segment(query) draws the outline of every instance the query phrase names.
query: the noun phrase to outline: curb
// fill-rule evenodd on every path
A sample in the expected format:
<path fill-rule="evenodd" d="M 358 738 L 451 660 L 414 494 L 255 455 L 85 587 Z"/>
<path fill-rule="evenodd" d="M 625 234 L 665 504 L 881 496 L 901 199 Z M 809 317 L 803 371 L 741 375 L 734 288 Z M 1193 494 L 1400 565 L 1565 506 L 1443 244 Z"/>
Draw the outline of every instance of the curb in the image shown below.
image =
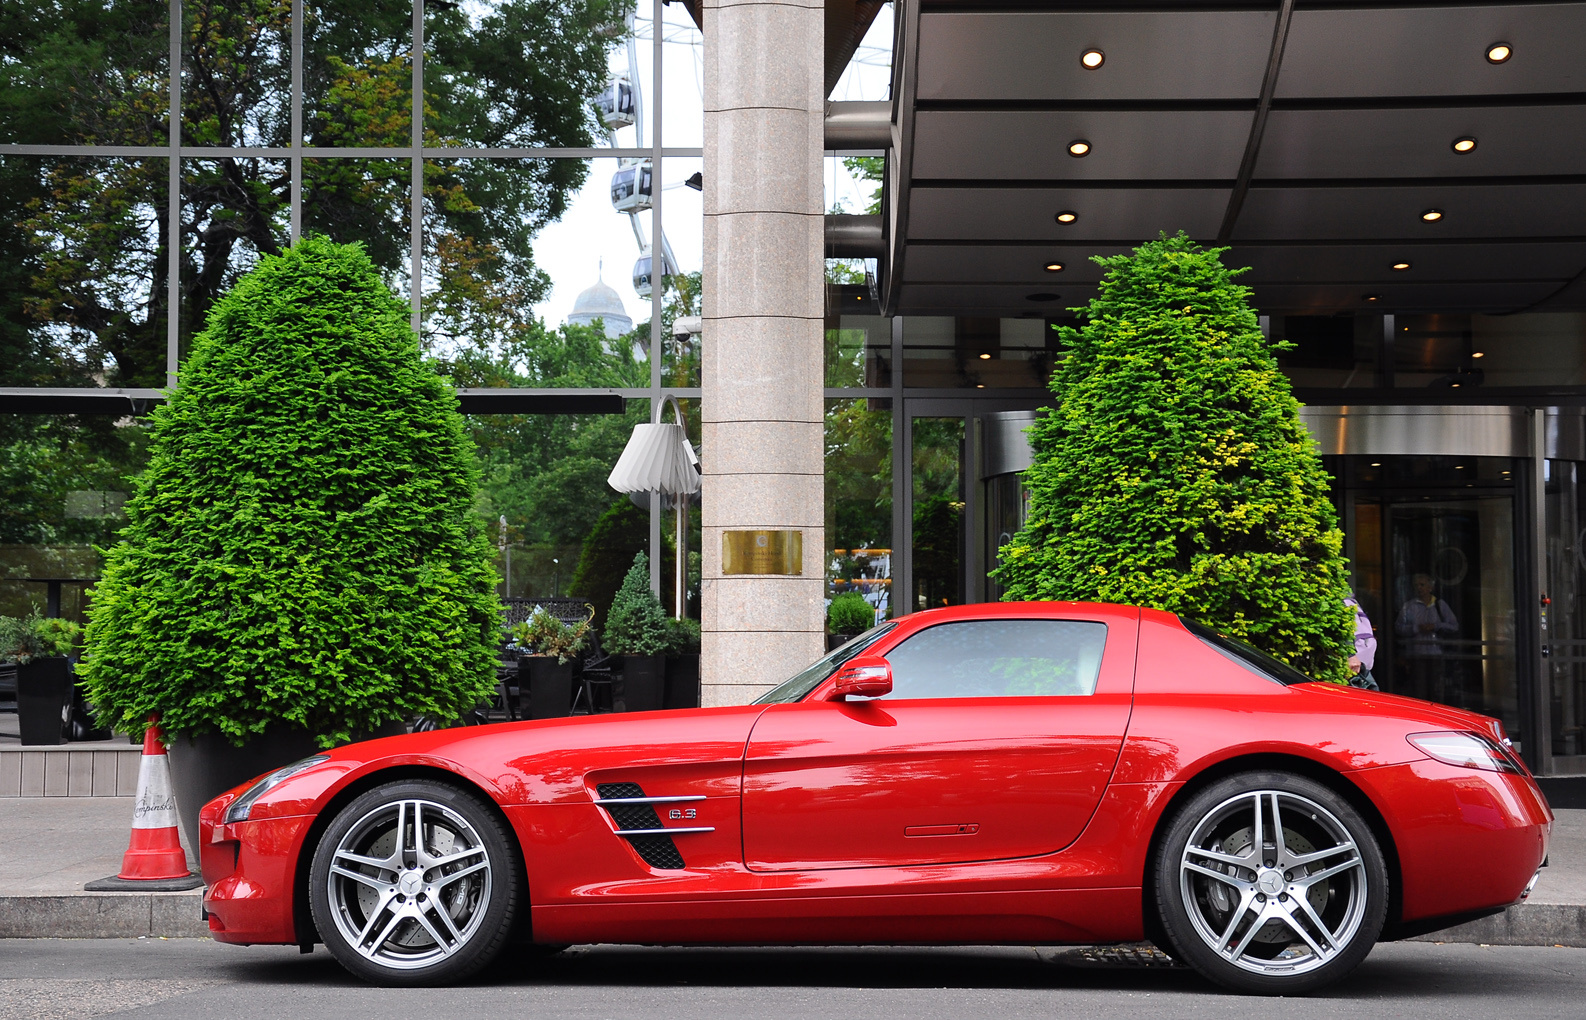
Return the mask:
<path fill-rule="evenodd" d="M 1474 943 L 1486 945 L 1515 946 L 1558 946 L 1586 948 L 1586 906 L 1567 904 L 1524 903 L 1509 907 L 1504 912 L 1447 929 L 1415 937 L 1412 941 Z"/>
<path fill-rule="evenodd" d="M 0 938 L 69 938 L 210 937 L 208 924 L 200 919 L 202 889 L 187 892 L 171 893 L 107 893 L 0 897 Z"/>
<path fill-rule="evenodd" d="M 208 924 L 200 918 L 202 888 L 184 892 L 110 893 L 0 897 L 0 938 L 63 938 L 210 937 Z M 1502 913 L 1415 938 L 1411 941 L 1462 943 L 1508 946 L 1560 946 L 1586 948 L 1586 905 L 1528 903 L 1510 907 Z"/>

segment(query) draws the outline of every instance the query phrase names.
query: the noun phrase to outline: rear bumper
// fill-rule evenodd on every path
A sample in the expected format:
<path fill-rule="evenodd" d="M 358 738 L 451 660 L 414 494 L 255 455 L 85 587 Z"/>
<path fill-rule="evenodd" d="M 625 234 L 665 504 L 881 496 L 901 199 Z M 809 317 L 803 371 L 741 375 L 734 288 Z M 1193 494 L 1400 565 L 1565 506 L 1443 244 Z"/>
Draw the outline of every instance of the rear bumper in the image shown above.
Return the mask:
<path fill-rule="evenodd" d="M 201 868 L 207 887 L 203 903 L 208 914 L 211 934 L 217 941 L 240 944 L 297 944 L 300 940 L 296 930 L 294 892 L 297 855 L 314 817 L 291 816 L 217 826 L 210 819 L 211 803 L 201 821 Z"/>
<path fill-rule="evenodd" d="M 1443 918 L 1467 919 L 1496 911 L 1519 901 L 1548 852 L 1552 814 L 1533 780 L 1528 777 L 1453 766 L 1432 759 L 1349 773 L 1381 809 L 1393 837 L 1401 871 L 1400 910 L 1390 924 L 1408 931 L 1422 921 Z"/>

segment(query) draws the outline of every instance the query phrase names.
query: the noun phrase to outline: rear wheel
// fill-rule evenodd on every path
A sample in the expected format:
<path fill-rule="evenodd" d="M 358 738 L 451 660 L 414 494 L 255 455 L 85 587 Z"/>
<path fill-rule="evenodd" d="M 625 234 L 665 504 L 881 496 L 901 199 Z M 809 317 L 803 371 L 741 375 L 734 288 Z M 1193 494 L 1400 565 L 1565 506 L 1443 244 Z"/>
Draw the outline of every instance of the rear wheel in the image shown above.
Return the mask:
<path fill-rule="evenodd" d="M 319 842 L 311 868 L 310 901 L 316 925 L 330 952 L 351 972 L 366 980 L 383 985 L 431 985 L 460 981 L 489 963 L 505 945 L 518 900 L 518 867 L 510 836 L 492 811 L 476 797 L 445 784 L 429 781 L 402 781 L 381 786 L 358 797 L 336 816 Z"/>
<path fill-rule="evenodd" d="M 1388 898 L 1386 867 L 1376 840 L 1363 818 L 1343 797 L 1316 781 L 1284 772 L 1250 772 L 1223 779 L 1194 796 L 1174 815 L 1157 854 L 1155 891 L 1161 924 L 1175 955 L 1209 979 L 1239 991 L 1266 994 L 1296 994 L 1310 991 L 1342 978 L 1366 957 L 1383 928 Z"/>

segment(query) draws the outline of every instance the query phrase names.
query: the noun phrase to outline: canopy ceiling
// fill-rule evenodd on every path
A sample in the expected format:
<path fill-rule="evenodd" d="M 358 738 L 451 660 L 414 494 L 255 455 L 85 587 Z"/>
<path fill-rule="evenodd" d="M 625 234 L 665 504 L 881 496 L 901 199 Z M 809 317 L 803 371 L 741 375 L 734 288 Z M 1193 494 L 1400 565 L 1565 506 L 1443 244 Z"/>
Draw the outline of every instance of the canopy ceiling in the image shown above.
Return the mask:
<path fill-rule="evenodd" d="M 884 301 L 890 312 L 908 314 L 1053 314 L 1093 297 L 1100 272 L 1089 257 L 1123 251 L 1163 230 L 1231 246 L 1227 262 L 1252 268 L 1243 277 L 1263 311 L 1322 314 L 1362 311 L 1519 311 L 1586 307 L 1586 3 L 1087 3 L 1003 4 L 902 0 L 894 76 L 894 151 L 887 189 L 888 256 L 883 265 Z M 1490 63 L 1486 52 L 1499 41 L 1513 47 L 1509 60 Z M 1099 69 L 1082 67 L 1081 54 L 1092 47 L 1105 55 Z M 1082 159 L 1067 152 L 1076 139 L 1091 145 Z M 1473 151 L 1456 153 L 1453 142 L 1475 137 Z M 1077 214 L 1066 226 L 1053 218 L 1061 210 Z"/>

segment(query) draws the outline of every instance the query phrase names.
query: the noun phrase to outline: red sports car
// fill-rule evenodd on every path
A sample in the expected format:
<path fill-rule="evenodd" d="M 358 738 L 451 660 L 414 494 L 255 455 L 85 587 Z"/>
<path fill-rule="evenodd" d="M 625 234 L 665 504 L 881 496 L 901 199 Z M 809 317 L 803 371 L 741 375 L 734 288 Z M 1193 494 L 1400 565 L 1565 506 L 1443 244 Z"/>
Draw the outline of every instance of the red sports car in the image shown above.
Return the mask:
<path fill-rule="evenodd" d="M 1498 911 L 1526 897 L 1546 857 L 1552 812 L 1495 719 L 1425 702 L 1315 682 L 1255 650 L 1164 612 L 1109 605 L 1007 602 L 924 612 L 875 627 L 748 706 L 559 719 L 417 733 L 341 747 L 279 770 L 204 807 L 201 833 L 206 908 L 214 938 L 230 943 L 324 944 L 355 975 L 391 986 L 458 981 L 512 943 L 1092 944 L 1150 939 L 1212 980 L 1242 991 L 1293 994 L 1343 977 L 1381 939 L 1399 939 Z"/>

